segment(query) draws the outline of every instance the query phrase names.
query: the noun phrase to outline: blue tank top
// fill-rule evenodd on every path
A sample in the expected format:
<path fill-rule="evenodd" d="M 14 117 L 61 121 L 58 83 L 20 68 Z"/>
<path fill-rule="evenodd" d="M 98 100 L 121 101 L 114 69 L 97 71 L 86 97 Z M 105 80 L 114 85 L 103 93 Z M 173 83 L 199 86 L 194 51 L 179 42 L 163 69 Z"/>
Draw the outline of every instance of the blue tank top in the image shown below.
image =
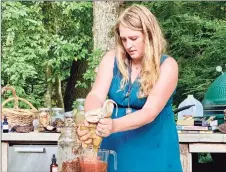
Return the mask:
<path fill-rule="evenodd" d="M 167 103 L 163 109 L 153 122 L 136 129 L 112 134 L 108 137 L 103 139 L 101 146 L 102 149 L 114 150 L 117 154 L 118 161 L 117 159 L 118 172 L 130 172 L 128 171 L 137 172 L 164 172 L 168 171 L 177 172 L 182 172 L 182 166 L 181 168 L 179 145 L 178 136 L 176 126 L 172 109 L 172 102 L 173 94 L 170 98 Z M 126 115 L 126 109 L 128 106 L 128 98 L 126 94 L 129 88 L 128 83 L 122 91 L 120 88 L 120 84 L 122 77 L 118 68 L 116 57 L 115 59 L 113 73 L 113 77 L 109 91 L 108 97 L 116 102 L 118 106 L 118 112 L 116 117 L 115 108 L 112 117 L 113 119 L 122 117 Z M 138 98 L 137 94 L 140 87 L 137 78 L 133 83 L 131 88 L 130 95 L 130 107 L 132 110 L 134 112 L 142 108 L 146 102 L 147 98 Z M 113 157 L 110 156 L 108 162 L 108 172 L 111 172 L 115 171 L 113 167 Z M 161 59 L 161 65 L 168 56 L 164 54 Z"/>

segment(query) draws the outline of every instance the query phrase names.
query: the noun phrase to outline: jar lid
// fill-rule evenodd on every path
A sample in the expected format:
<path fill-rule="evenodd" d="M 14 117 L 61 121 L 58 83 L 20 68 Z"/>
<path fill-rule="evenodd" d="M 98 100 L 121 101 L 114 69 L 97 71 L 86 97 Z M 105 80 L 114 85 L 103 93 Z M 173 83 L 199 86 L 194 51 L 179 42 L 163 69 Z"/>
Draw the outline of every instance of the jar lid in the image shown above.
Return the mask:
<path fill-rule="evenodd" d="M 37 110 L 42 111 L 51 111 L 51 108 L 40 108 Z"/>
<path fill-rule="evenodd" d="M 52 108 L 52 111 L 64 111 L 64 108 Z"/>

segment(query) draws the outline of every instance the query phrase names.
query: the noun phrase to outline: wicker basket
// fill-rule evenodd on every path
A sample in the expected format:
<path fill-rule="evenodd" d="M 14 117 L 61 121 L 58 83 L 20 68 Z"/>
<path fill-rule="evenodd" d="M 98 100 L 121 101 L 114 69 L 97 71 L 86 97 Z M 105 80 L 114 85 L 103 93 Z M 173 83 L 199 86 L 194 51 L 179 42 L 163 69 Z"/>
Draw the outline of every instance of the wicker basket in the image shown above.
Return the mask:
<path fill-rule="evenodd" d="M 13 97 L 6 99 L 2 104 L 2 117 L 3 119 L 5 115 L 6 116 L 9 123 L 10 128 L 16 126 L 32 126 L 32 123 L 34 119 L 35 115 L 38 111 L 31 103 L 24 99 L 19 97 L 17 97 L 15 89 L 11 86 L 10 86 L 3 87 L 2 92 L 2 93 L 7 90 L 11 90 L 13 95 Z M 18 106 L 18 102 L 19 100 L 24 102 L 32 109 L 20 109 Z M 9 101 L 14 101 L 14 108 L 4 108 L 4 107 Z"/>

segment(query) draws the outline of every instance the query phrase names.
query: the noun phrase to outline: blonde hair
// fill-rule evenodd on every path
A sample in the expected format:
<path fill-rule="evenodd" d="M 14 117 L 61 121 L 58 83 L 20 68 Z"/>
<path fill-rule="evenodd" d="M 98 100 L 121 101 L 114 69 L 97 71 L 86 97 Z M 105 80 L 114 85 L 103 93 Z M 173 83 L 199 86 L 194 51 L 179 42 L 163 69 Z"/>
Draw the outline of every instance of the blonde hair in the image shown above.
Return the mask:
<path fill-rule="evenodd" d="M 160 59 L 162 54 L 165 50 L 166 42 L 164 38 L 160 27 L 157 20 L 153 14 L 146 7 L 139 5 L 132 5 L 123 12 L 119 17 L 117 22 L 115 26 L 116 46 L 116 56 L 118 63 L 118 67 L 123 77 L 121 83 L 121 89 L 123 89 L 125 85 L 129 80 L 129 76 L 127 66 L 128 68 L 128 59 L 126 56 L 126 51 L 123 46 L 120 36 L 119 26 L 122 25 L 132 30 L 139 31 L 143 32 L 144 38 L 145 50 L 143 59 L 142 64 L 142 69 L 141 69 L 139 82 L 140 86 L 140 90 L 138 94 L 138 98 L 147 97 L 154 84 L 155 84 L 159 76 L 160 72 Z"/>

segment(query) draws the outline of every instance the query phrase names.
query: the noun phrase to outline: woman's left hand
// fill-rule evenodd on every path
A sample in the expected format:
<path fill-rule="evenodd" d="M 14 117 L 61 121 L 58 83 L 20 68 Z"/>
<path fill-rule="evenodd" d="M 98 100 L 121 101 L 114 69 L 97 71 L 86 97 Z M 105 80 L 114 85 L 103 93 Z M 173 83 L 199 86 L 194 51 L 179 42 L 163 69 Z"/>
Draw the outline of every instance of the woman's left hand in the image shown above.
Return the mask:
<path fill-rule="evenodd" d="M 99 120 L 96 130 L 96 134 L 97 134 L 102 137 L 108 137 L 111 133 L 112 135 L 113 129 L 113 120 L 110 118 L 103 118 Z"/>

